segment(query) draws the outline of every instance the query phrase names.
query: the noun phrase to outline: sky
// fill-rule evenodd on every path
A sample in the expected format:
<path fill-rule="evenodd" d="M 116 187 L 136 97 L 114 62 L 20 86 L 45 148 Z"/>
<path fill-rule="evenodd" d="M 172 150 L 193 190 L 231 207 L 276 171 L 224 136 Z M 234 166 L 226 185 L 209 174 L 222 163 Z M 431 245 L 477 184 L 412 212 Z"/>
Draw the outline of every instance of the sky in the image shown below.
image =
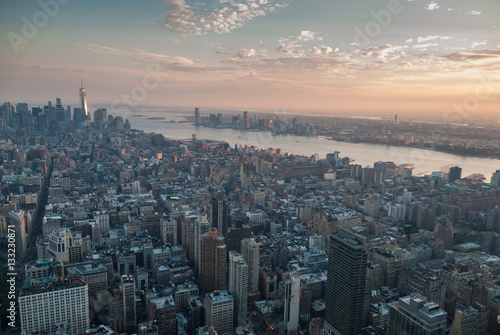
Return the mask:
<path fill-rule="evenodd" d="M 0 101 L 23 102 L 41 105 L 60 97 L 64 104 L 77 105 L 81 78 L 86 89 L 89 106 L 96 108 L 106 104 L 112 108 L 149 106 L 211 109 L 335 115 L 395 114 L 416 117 L 430 114 L 447 121 L 464 121 L 498 113 L 500 106 L 500 2 L 495 0 L 356 0 L 208 0 L 204 2 L 185 0 L 85 0 L 1 0 L 0 8 Z"/>

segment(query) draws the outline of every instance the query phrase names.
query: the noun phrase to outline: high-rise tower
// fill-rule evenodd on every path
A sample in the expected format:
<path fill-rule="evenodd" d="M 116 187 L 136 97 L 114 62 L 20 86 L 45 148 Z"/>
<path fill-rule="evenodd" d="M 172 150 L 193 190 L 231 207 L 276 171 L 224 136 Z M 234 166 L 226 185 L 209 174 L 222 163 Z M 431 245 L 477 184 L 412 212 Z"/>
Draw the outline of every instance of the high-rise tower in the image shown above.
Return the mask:
<path fill-rule="evenodd" d="M 81 82 L 81 87 L 79 91 L 80 95 L 81 112 L 85 115 L 85 119 L 88 120 L 90 120 L 90 115 L 88 111 L 86 95 L 86 90 L 83 86 L 83 79 Z"/>
<path fill-rule="evenodd" d="M 15 242 L 16 252 L 16 260 L 21 261 L 25 257 L 27 250 L 27 245 L 26 232 L 29 230 L 26 223 L 25 212 L 22 210 L 18 211 L 13 211 L 9 212 L 10 225 L 13 225 L 14 230 L 16 234 Z"/>
<path fill-rule="evenodd" d="M 246 238 L 241 241 L 241 252 L 245 260 L 248 265 L 248 293 L 256 293 L 259 289 L 259 252 L 260 254 L 259 244 L 255 242 L 254 238 Z"/>
<path fill-rule="evenodd" d="M 295 273 L 291 273 L 290 277 L 285 283 L 284 310 L 284 321 L 285 329 L 287 334 L 291 334 L 297 331 L 299 324 L 300 300 L 300 283 L 301 279 L 299 275 Z"/>
<path fill-rule="evenodd" d="M 229 218 L 228 213 L 228 209 L 224 200 L 224 194 L 218 193 L 213 195 L 210 206 L 210 210 L 212 227 L 217 228 L 218 232 L 222 234 L 225 237 L 227 237 L 228 224 Z"/>
<path fill-rule="evenodd" d="M 218 290 L 225 290 L 227 287 L 227 270 L 226 266 L 227 252 L 227 248 L 224 237 L 220 234 L 218 232 L 216 228 L 211 228 L 208 233 L 206 233 L 201 236 L 200 247 L 200 274 L 199 272 L 200 289 L 202 292 L 209 293 Z"/>
<path fill-rule="evenodd" d="M 196 278 L 199 278 L 200 268 L 201 270 L 200 263 L 200 259 L 201 255 L 200 250 L 201 238 L 202 234 L 207 233 L 210 228 L 210 224 L 207 220 L 207 216 L 200 215 L 195 222 L 194 241 L 194 256 L 195 270 L 195 274 Z"/>
<path fill-rule="evenodd" d="M 243 257 L 243 255 L 233 250 L 229 254 L 229 277 L 228 290 L 234 299 L 234 320 L 237 326 L 244 326 L 247 321 L 247 306 L 248 284 L 248 266 Z"/>
<path fill-rule="evenodd" d="M 328 264 L 328 273 L 326 289 L 325 330 L 324 334 L 329 335 L 333 334 L 338 335 L 356 335 L 360 333 L 362 326 L 365 286 L 366 274 L 367 254 L 362 237 L 343 229 L 339 229 L 337 233 L 330 236 L 330 244 Z"/>
<path fill-rule="evenodd" d="M 197 125 L 201 125 L 201 121 L 200 110 L 197 106 L 195 109 L 195 111 L 194 124 Z"/>

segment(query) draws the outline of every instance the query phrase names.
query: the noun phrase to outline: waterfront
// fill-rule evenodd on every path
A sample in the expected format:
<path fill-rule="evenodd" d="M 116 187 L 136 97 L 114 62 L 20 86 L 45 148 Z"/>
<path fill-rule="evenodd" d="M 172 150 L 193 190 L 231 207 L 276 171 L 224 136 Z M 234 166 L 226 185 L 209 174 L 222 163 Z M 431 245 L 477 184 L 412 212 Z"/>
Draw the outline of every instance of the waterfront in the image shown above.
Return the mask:
<path fill-rule="evenodd" d="M 320 158 L 324 159 L 327 153 L 339 151 L 341 157 L 349 157 L 355 160 L 355 164 L 370 165 L 379 160 L 392 161 L 398 164 L 407 163 L 415 164 L 414 175 L 420 175 L 429 174 L 433 171 L 440 171 L 441 167 L 453 164 L 462 167 L 462 178 L 477 173 L 484 174 L 488 183 L 493 172 L 500 168 L 500 160 L 495 159 L 461 156 L 434 151 L 407 147 L 389 146 L 377 144 L 337 142 L 323 137 L 309 137 L 290 135 L 279 135 L 273 136 L 271 132 L 259 131 L 243 131 L 231 129 L 219 129 L 200 126 L 196 127 L 190 123 L 159 122 L 145 118 L 137 118 L 131 117 L 132 127 L 143 131 L 161 133 L 167 138 L 178 139 L 190 139 L 194 133 L 198 139 L 227 141 L 232 147 L 236 144 L 247 145 L 265 149 L 270 147 L 279 148 L 286 152 L 309 156 L 317 152 Z M 167 120 L 179 121 L 182 119 L 168 116 Z"/>

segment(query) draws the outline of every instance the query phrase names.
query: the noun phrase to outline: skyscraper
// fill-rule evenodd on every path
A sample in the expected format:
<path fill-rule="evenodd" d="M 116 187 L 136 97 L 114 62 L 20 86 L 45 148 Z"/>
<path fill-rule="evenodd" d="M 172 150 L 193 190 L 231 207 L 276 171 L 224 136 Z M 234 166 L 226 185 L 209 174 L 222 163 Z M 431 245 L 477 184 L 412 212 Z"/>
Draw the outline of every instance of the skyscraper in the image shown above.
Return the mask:
<path fill-rule="evenodd" d="M 248 189 L 252 181 L 252 175 L 250 162 L 246 161 L 241 163 L 240 170 L 240 184 L 242 189 Z"/>
<path fill-rule="evenodd" d="M 14 230 L 16 235 L 15 241 L 16 253 L 16 260 L 21 261 L 25 257 L 27 249 L 27 242 L 26 238 L 27 228 L 25 213 L 23 210 L 18 211 L 13 211 L 9 212 L 9 225 L 13 225 Z"/>
<path fill-rule="evenodd" d="M 291 273 L 290 277 L 285 283 L 284 310 L 284 322 L 286 333 L 290 334 L 297 330 L 299 325 L 300 299 L 300 285 L 301 279 L 299 275 L 295 273 Z"/>
<path fill-rule="evenodd" d="M 60 122 L 64 122 L 65 120 L 65 111 L 60 98 L 56 98 L 56 103 L 55 107 L 56 115 L 56 121 Z"/>
<path fill-rule="evenodd" d="M 462 169 L 460 167 L 456 166 L 455 167 L 451 167 L 449 172 L 448 181 L 449 182 L 451 183 L 458 179 L 462 179 L 461 178 Z"/>
<path fill-rule="evenodd" d="M 194 124 L 196 125 L 200 125 L 201 123 L 200 111 L 198 107 L 196 107 L 195 110 Z"/>
<path fill-rule="evenodd" d="M 330 244 L 328 264 L 328 273 L 326 289 L 325 330 L 325 335 L 339 334 L 344 335 L 359 334 L 362 327 L 366 274 L 367 254 L 362 237 L 343 229 L 338 229 L 338 233 L 330 235 Z"/>
<path fill-rule="evenodd" d="M 212 198 L 210 206 L 211 219 L 212 227 L 217 228 L 218 232 L 220 232 L 223 236 L 227 237 L 228 223 L 229 219 L 228 214 L 228 209 L 224 200 L 224 194 L 220 193 L 216 193 Z"/>
<path fill-rule="evenodd" d="M 200 272 L 199 274 L 200 290 L 206 293 L 212 292 L 216 290 L 225 290 L 227 287 L 227 271 L 226 266 L 227 252 L 227 248 L 224 237 L 220 234 L 218 232 L 216 228 L 211 228 L 209 231 L 201 236 L 200 247 Z"/>
<path fill-rule="evenodd" d="M 208 232 L 210 228 L 210 224 L 207 220 L 207 216 L 200 215 L 195 222 L 194 241 L 194 255 L 195 271 L 195 275 L 198 279 L 200 271 L 200 248 L 201 238 L 202 234 Z"/>
<path fill-rule="evenodd" d="M 259 289 L 259 244 L 257 244 L 253 238 L 246 238 L 241 241 L 241 252 L 245 261 L 248 265 L 248 293 L 256 293 Z"/>
<path fill-rule="evenodd" d="M 136 298 L 135 287 L 134 276 L 130 275 L 121 275 L 121 286 L 123 302 L 124 315 L 125 323 L 125 327 L 129 329 L 136 327 L 136 301 L 135 303 Z"/>
<path fill-rule="evenodd" d="M 247 306 L 248 284 L 248 266 L 244 259 L 242 254 L 237 253 L 236 251 L 232 250 L 229 254 L 229 277 L 228 290 L 234 299 L 234 320 L 237 326 L 244 326 L 247 321 Z"/>
<path fill-rule="evenodd" d="M 81 87 L 79 91 L 80 95 L 80 99 L 81 109 L 82 112 L 85 116 L 85 120 L 90 120 L 90 115 L 88 111 L 86 95 L 86 90 L 83 86 L 83 79 L 81 82 Z"/>
<path fill-rule="evenodd" d="M 245 129 L 249 129 L 250 127 L 250 120 L 249 115 L 247 111 L 244 111 L 244 127 Z"/>

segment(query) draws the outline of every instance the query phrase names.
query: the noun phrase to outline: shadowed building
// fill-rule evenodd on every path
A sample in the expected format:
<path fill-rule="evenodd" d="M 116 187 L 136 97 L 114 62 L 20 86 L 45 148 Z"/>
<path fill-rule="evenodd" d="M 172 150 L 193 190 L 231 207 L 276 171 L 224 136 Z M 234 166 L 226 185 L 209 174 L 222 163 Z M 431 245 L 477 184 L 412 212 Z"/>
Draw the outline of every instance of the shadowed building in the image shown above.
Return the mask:
<path fill-rule="evenodd" d="M 224 237 L 220 234 L 218 232 L 216 228 L 211 228 L 208 233 L 206 233 L 201 236 L 200 247 L 200 272 L 199 276 L 200 290 L 206 293 L 212 292 L 216 290 L 225 290 L 227 287 L 227 271 L 226 266 L 227 252 L 227 248 Z"/>
<path fill-rule="evenodd" d="M 362 327 L 367 259 L 367 253 L 363 243 L 363 239 L 359 235 L 353 234 L 340 228 L 337 233 L 330 236 L 330 245 L 328 265 L 328 273 L 326 289 L 325 335 L 337 334 L 348 335 L 356 335 L 360 333 Z"/>

